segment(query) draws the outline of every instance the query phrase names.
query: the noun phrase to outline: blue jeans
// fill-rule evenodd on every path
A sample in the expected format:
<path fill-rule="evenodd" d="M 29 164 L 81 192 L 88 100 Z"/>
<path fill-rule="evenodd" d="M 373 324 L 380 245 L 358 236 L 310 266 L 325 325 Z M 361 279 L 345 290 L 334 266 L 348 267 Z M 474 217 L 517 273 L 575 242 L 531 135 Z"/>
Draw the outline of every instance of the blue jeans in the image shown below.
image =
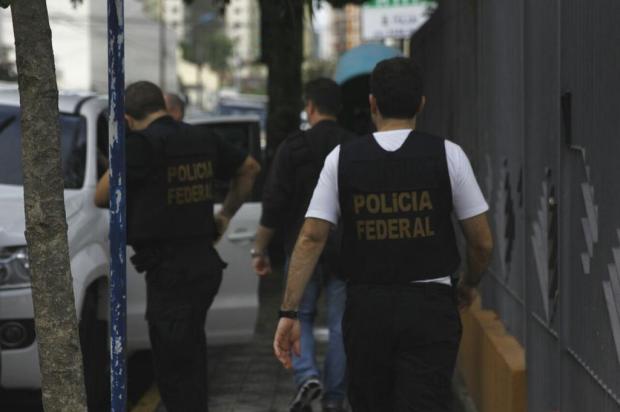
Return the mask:
<path fill-rule="evenodd" d="M 323 401 L 344 401 L 346 394 L 346 360 L 342 335 L 342 321 L 346 300 L 346 282 L 332 275 L 328 275 L 324 280 L 320 262 L 306 287 L 299 308 L 299 318 L 301 325 L 301 356 L 297 357 L 293 354 L 292 362 L 295 382 L 297 386 L 301 385 L 304 381 L 311 377 L 321 377 L 316 360 L 313 329 L 317 308 L 317 303 L 322 285 L 324 282 L 327 304 L 327 318 L 329 334 L 329 339 L 322 378 L 324 392 Z"/>

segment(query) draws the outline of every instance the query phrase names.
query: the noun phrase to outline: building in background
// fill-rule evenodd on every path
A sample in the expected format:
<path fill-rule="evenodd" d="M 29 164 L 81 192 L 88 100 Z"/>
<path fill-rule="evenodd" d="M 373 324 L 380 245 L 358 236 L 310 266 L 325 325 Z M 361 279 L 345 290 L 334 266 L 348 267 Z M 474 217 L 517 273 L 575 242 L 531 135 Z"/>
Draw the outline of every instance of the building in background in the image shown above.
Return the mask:
<path fill-rule="evenodd" d="M 265 92 L 267 74 L 265 68 L 259 62 L 261 56 L 260 29 L 261 20 L 260 13 L 260 7 L 257 0 L 230 0 L 225 11 L 225 21 L 226 33 L 233 43 L 233 56 L 231 57 L 233 70 L 231 87 L 238 92 L 261 93 Z"/>
<path fill-rule="evenodd" d="M 225 14 L 226 34 L 234 42 L 235 58 L 238 63 L 244 66 L 253 64 L 260 56 L 260 10 L 257 0 L 230 0 L 226 9 Z"/>
<path fill-rule="evenodd" d="M 342 54 L 347 50 L 362 44 L 361 33 L 361 14 L 360 7 L 356 5 L 347 5 L 341 9 L 335 9 L 332 21 L 334 45 L 334 47 L 338 55 Z"/>
<path fill-rule="evenodd" d="M 177 39 L 182 39 L 185 34 L 185 5 L 183 0 L 142 0 L 143 2 L 145 12 L 153 19 L 159 21 L 163 21 L 167 27 L 175 31 Z"/>
<path fill-rule="evenodd" d="M 313 23 L 317 50 L 316 54 L 318 59 L 325 60 L 335 60 L 338 56 L 338 52 L 336 46 L 336 34 L 334 20 L 337 16 L 338 10 L 333 8 L 326 2 L 322 3 L 320 8 L 315 9 Z"/>
<path fill-rule="evenodd" d="M 101 93 L 107 92 L 107 15 L 106 2 L 99 0 L 86 0 L 74 7 L 70 0 L 55 0 L 47 3 L 52 35 L 58 86 L 62 90 L 89 90 Z M 142 2 L 137 0 L 125 0 L 125 63 L 126 83 L 141 80 L 148 80 L 158 84 L 163 75 L 166 90 L 178 90 L 178 83 L 176 73 L 176 56 L 174 52 L 161 54 L 163 44 L 167 50 L 174 51 L 176 47 L 176 33 L 165 26 L 165 36 L 160 36 L 160 27 L 157 21 L 148 14 Z M 2 9 L 0 13 L 0 47 L 8 64 L 15 63 L 14 40 L 10 10 Z"/>

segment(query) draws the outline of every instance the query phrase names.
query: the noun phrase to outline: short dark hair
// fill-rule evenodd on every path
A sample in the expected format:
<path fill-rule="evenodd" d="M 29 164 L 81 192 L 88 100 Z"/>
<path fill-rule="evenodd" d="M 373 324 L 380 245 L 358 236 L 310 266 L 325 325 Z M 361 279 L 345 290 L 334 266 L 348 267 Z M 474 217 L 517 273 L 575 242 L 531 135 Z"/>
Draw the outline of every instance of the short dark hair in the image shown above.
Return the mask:
<path fill-rule="evenodd" d="M 423 94 L 423 80 L 422 71 L 419 65 L 409 58 L 401 57 L 396 57 L 379 62 L 371 73 L 370 88 L 372 95 L 376 98 L 378 109 L 382 116 L 388 118 L 409 119 L 415 116 L 420 106 Z"/>
<path fill-rule="evenodd" d="M 306 83 L 304 90 L 305 101 L 311 101 L 317 108 L 320 113 L 327 115 L 337 116 L 340 111 L 341 107 L 341 91 L 339 85 L 334 81 L 328 78 L 317 78 Z"/>
<path fill-rule="evenodd" d="M 162 110 L 166 110 L 166 107 L 162 91 L 158 86 L 153 83 L 146 81 L 139 81 L 129 85 L 126 89 L 125 94 L 125 113 L 137 120 L 141 120 L 150 114 Z"/>

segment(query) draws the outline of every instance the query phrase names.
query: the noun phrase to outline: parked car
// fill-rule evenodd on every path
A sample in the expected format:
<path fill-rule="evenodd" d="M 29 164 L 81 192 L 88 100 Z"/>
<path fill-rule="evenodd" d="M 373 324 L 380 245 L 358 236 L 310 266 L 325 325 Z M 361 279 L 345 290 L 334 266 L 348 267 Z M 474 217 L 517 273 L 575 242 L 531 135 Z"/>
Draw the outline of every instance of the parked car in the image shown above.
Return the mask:
<path fill-rule="evenodd" d="M 93 199 L 96 183 L 107 167 L 107 99 L 89 94 L 62 94 L 59 101 L 66 214 L 74 293 L 86 370 L 104 370 L 107 364 L 108 338 L 107 318 L 109 255 L 108 231 L 109 215 L 107 210 L 96 208 Z M 41 384 L 34 327 L 28 255 L 24 233 L 25 228 L 20 147 L 19 97 L 16 91 L 0 91 L 0 332 L 1 364 L 0 385 L 4 388 L 38 388 Z M 252 339 L 258 309 L 257 278 L 250 270 L 250 246 L 256 232 L 260 215 L 259 191 L 257 187 L 252 199 L 244 204 L 231 222 L 225 237 L 217 245 L 218 252 L 228 264 L 220 290 L 209 313 L 206 327 L 209 344 L 239 343 Z M 144 318 L 146 297 L 144 276 L 127 263 L 127 343 L 129 352 L 149 348 L 147 325 Z M 259 118 L 255 116 L 229 116 L 193 119 L 192 124 L 213 129 L 238 146 L 247 149 L 260 161 L 261 155 Z M 220 202 L 228 186 L 219 181 L 217 193 Z M 86 379 L 109 379 L 103 372 Z M 134 253 L 129 246 L 126 254 L 130 256 Z"/>

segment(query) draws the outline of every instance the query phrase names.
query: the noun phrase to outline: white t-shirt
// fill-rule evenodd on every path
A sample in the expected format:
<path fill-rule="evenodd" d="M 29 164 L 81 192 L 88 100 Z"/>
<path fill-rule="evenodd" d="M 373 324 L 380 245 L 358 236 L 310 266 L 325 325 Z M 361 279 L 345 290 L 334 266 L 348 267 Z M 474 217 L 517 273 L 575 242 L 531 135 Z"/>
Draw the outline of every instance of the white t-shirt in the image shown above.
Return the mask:
<path fill-rule="evenodd" d="M 483 196 L 472 169 L 470 162 L 460 146 L 445 139 L 445 148 L 451 186 L 454 212 L 458 220 L 464 220 L 486 212 L 489 208 Z M 338 167 L 340 146 L 337 146 L 327 157 L 305 217 L 322 219 L 337 225 L 340 215 L 340 210 L 338 186 Z M 394 151 L 400 148 L 410 134 L 411 128 L 374 133 L 374 137 L 378 144 L 386 151 Z M 438 274 L 437 278 L 426 280 L 421 282 L 436 282 L 450 285 L 450 275 Z"/>

